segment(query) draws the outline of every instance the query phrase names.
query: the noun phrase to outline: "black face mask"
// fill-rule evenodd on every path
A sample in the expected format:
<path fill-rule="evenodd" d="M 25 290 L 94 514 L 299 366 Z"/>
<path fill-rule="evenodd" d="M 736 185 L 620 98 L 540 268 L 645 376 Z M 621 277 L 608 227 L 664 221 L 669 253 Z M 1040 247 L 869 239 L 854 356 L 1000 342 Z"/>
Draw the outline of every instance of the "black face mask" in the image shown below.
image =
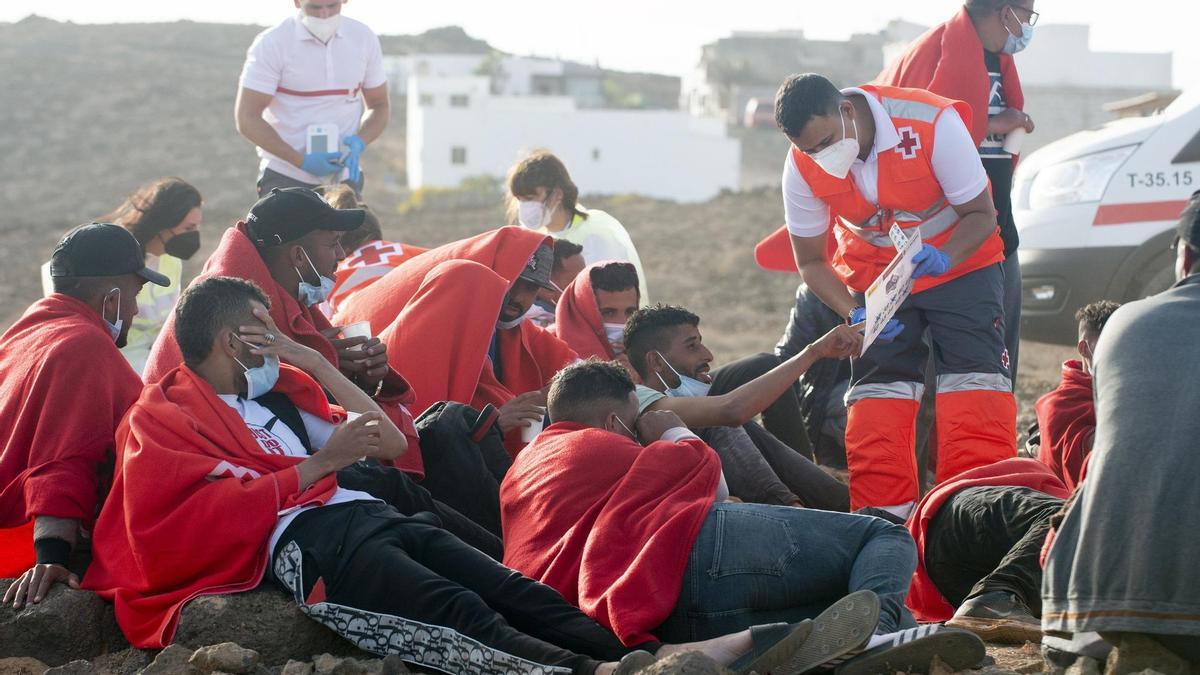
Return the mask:
<path fill-rule="evenodd" d="M 201 243 L 199 230 L 192 230 L 175 236 L 165 242 L 164 247 L 165 252 L 170 255 L 183 260 L 188 260 L 197 252 Z"/>

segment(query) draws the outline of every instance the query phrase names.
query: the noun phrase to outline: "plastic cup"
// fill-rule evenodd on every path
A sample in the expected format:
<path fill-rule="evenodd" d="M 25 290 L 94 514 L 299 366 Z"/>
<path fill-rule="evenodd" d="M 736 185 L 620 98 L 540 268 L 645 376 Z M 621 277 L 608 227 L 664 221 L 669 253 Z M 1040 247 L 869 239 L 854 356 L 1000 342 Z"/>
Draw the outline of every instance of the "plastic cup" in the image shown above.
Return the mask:
<path fill-rule="evenodd" d="M 1027 134 L 1026 130 L 1022 127 L 1017 127 L 1006 135 L 1005 141 L 1003 145 L 1003 149 L 1006 153 L 1013 154 L 1019 154 L 1025 138 Z"/>
<path fill-rule="evenodd" d="M 360 321 L 343 327 L 341 332 L 344 338 L 351 338 L 360 337 L 368 339 L 372 337 L 369 321 Z M 358 345 L 353 349 L 362 349 L 363 345 Z"/>
<path fill-rule="evenodd" d="M 531 442 L 540 434 L 544 427 L 544 410 L 543 417 L 532 421 L 522 428 L 521 435 L 522 442 L 527 444 Z"/>

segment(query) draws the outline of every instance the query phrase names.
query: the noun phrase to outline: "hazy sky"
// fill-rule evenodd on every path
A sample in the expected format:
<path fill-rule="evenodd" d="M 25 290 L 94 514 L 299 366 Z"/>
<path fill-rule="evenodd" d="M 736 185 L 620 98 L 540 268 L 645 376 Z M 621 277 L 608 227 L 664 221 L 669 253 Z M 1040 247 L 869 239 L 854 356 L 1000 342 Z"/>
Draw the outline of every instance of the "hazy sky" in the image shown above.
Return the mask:
<path fill-rule="evenodd" d="M 803 29 L 810 38 L 841 39 L 855 32 L 874 32 L 895 17 L 929 25 L 948 18 L 960 3 L 950 0 L 648 0 L 348 0 L 345 13 L 365 22 L 379 33 L 414 33 L 436 26 L 459 25 L 498 48 L 512 53 L 558 56 L 619 69 L 681 74 L 697 63 L 699 46 L 736 30 Z M 1038 0 L 1043 23 L 1090 23 L 1092 49 L 1107 51 L 1173 52 L 1175 87 L 1200 86 L 1200 2 L 1192 0 Z M 80 23 L 147 22 L 186 19 L 209 22 L 273 24 L 295 9 L 288 0 L 108 0 L 1 0 L 0 21 L 15 21 L 31 13 Z"/>

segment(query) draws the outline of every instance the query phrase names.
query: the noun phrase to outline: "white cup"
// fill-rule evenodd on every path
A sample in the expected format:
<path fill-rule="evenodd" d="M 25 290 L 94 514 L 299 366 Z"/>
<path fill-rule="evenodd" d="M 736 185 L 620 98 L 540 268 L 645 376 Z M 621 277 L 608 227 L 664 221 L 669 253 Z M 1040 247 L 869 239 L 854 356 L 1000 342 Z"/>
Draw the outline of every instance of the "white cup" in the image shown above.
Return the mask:
<path fill-rule="evenodd" d="M 1017 127 L 1006 135 L 1005 141 L 1003 145 L 1003 150 L 1009 154 L 1019 154 L 1025 138 L 1027 134 L 1026 130 L 1022 127 Z"/>
<path fill-rule="evenodd" d="M 360 321 L 343 327 L 341 332 L 344 338 L 351 338 L 360 337 L 370 339 L 372 337 L 369 321 Z M 358 345 L 354 349 L 362 349 L 362 345 Z"/>
<path fill-rule="evenodd" d="M 522 442 L 527 444 L 531 442 L 540 434 L 544 427 L 544 416 L 545 412 L 543 409 L 543 417 L 532 421 L 522 428 L 521 435 Z"/>

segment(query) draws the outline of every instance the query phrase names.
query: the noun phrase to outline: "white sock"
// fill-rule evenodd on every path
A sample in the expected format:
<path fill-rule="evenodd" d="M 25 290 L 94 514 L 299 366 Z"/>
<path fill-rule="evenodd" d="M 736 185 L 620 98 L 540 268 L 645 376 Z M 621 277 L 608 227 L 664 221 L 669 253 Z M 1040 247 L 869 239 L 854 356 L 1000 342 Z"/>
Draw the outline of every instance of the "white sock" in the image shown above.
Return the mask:
<path fill-rule="evenodd" d="M 941 628 L 941 624 L 925 624 L 917 627 L 894 632 L 890 633 L 874 635 L 867 644 L 866 649 L 871 649 L 884 644 L 889 644 L 892 646 L 898 646 L 905 643 L 934 634 Z"/>

